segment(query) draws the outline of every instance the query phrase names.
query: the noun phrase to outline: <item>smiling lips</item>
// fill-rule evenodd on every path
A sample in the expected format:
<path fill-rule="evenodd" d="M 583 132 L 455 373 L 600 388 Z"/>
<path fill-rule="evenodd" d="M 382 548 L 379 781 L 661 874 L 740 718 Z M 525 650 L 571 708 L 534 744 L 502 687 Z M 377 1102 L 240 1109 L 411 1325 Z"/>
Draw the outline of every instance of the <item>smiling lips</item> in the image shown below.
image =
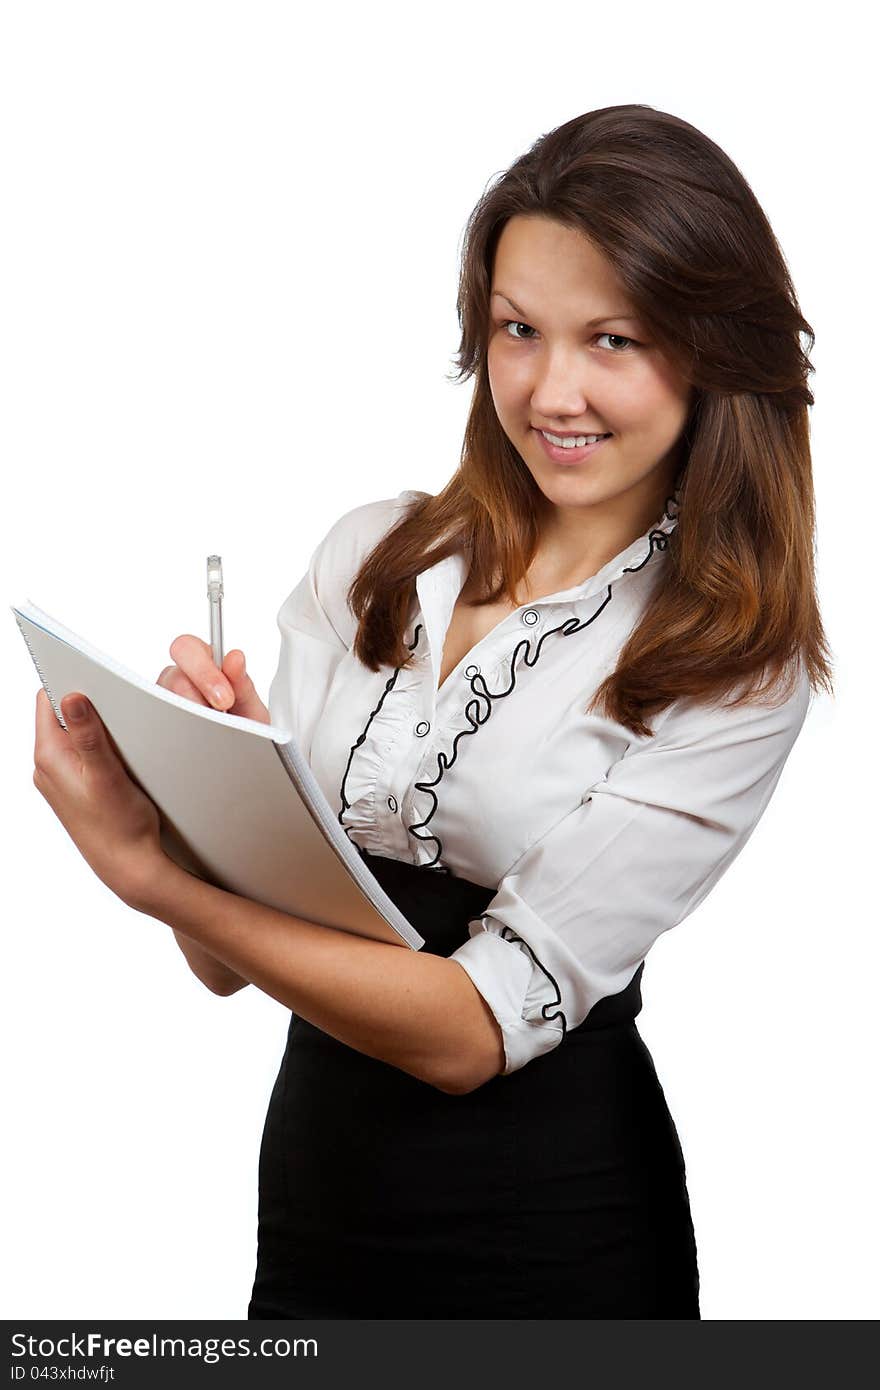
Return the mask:
<path fill-rule="evenodd" d="M 535 430 L 540 431 L 555 438 L 569 439 L 570 438 L 586 438 L 590 439 L 602 436 L 609 432 L 604 432 L 596 430 L 583 429 L 578 431 L 570 431 L 553 429 L 552 427 L 532 426 Z"/>
<path fill-rule="evenodd" d="M 556 463 L 569 464 L 575 464 L 589 456 L 606 442 L 610 435 L 604 435 L 597 438 L 592 442 L 581 445 L 558 445 L 551 443 L 539 428 L 535 432 L 547 456 Z M 568 436 L 568 438 L 583 439 L 583 435 Z"/>

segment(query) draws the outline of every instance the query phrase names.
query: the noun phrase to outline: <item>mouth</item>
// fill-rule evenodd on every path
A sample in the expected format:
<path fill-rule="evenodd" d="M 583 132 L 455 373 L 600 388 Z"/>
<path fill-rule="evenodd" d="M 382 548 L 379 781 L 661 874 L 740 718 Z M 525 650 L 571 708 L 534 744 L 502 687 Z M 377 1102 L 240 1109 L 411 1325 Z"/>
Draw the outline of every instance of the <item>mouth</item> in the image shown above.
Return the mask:
<path fill-rule="evenodd" d="M 609 433 L 600 437 L 593 442 L 582 445 L 556 445 L 551 443 L 540 429 L 531 428 L 547 456 L 554 462 L 565 465 L 575 464 L 590 456 L 604 445 L 613 436 Z M 573 438 L 585 438 L 581 436 L 569 436 Z"/>

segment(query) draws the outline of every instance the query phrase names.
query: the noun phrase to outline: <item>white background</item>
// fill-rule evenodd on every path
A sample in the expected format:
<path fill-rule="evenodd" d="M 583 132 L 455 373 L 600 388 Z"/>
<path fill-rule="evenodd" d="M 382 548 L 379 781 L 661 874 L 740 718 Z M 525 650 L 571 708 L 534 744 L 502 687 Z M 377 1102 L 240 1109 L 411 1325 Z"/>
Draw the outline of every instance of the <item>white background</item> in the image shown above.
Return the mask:
<path fill-rule="evenodd" d="M 692 918 L 657 942 L 646 967 L 640 1029 L 653 1054 L 685 1150 L 706 1319 L 860 1319 L 876 1317 L 876 930 L 875 855 L 867 824 L 876 777 L 877 359 L 874 77 L 857 7 L 659 5 L 501 4 L 306 6 L 265 3 L 34 3 L 3 6 L 0 39 L 0 366 L 4 495 L 2 591 L 6 605 L 28 598 L 128 666 L 155 679 L 178 632 L 205 632 L 204 556 L 224 556 L 226 647 L 242 646 L 264 699 L 277 660 L 276 612 L 327 527 L 348 508 L 411 487 L 438 492 L 457 465 L 471 388 L 446 381 L 458 343 L 455 299 L 461 232 L 484 186 L 542 133 L 592 107 L 639 101 L 688 119 L 723 147 L 745 173 L 779 237 L 816 340 L 812 422 L 822 611 L 835 656 L 836 699 L 818 696 L 767 812 L 741 857 Z M 255 987 L 221 1000 L 191 976 L 167 926 L 129 911 L 96 879 L 31 781 L 36 676 L 11 614 L 0 632 L 4 703 L 3 850 L 5 1317 L 244 1318 L 254 1270 L 259 1139 L 289 1015 Z"/>

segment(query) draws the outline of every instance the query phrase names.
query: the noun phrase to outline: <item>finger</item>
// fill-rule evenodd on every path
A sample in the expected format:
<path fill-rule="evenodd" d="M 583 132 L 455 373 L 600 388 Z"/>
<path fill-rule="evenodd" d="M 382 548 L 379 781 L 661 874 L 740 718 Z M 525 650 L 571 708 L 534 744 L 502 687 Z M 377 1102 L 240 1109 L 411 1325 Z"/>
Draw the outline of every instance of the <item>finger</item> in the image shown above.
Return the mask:
<path fill-rule="evenodd" d="M 157 680 L 157 684 L 187 699 L 204 706 L 207 702 L 201 693 L 185 674 L 176 666 L 171 666 L 164 669 Z"/>
<path fill-rule="evenodd" d="M 235 711 L 247 717 L 262 711 L 262 703 L 246 667 L 245 654 L 239 649 L 234 649 L 226 654 L 223 663 L 223 670 L 230 682 L 235 694 Z"/>
<path fill-rule="evenodd" d="M 235 698 L 233 688 L 224 674 L 213 661 L 210 646 L 201 639 L 191 634 L 183 634 L 171 643 L 170 654 L 179 667 L 201 693 L 207 703 L 217 709 L 226 710 L 233 704 Z"/>

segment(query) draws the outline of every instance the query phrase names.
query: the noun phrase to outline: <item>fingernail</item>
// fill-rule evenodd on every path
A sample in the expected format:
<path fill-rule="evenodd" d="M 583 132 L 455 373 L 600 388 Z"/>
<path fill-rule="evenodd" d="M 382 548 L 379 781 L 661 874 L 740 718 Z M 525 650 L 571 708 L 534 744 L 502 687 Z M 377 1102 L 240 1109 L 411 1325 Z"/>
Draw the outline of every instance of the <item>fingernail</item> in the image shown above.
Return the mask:
<path fill-rule="evenodd" d="M 70 702 L 67 706 L 68 717 L 75 722 L 85 719 L 87 712 L 87 707 L 84 701 L 77 699 Z"/>
<path fill-rule="evenodd" d="M 223 687 L 218 685 L 212 689 L 212 695 L 215 705 L 222 706 L 227 703 L 229 698 L 227 690 Z"/>

